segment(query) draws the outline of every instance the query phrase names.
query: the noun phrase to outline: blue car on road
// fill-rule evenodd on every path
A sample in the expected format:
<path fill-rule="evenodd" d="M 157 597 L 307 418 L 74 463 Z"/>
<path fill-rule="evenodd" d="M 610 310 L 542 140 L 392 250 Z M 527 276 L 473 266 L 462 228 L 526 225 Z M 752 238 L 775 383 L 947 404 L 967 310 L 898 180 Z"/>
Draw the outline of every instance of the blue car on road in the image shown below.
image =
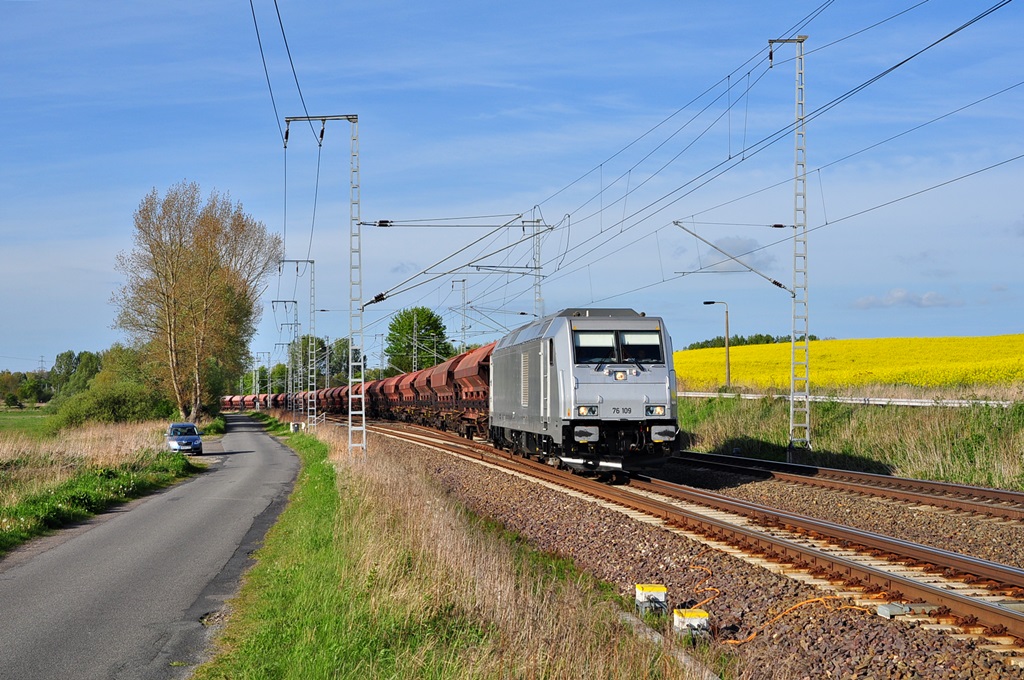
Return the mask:
<path fill-rule="evenodd" d="M 184 453 L 201 455 L 203 452 L 203 445 L 200 433 L 197 427 L 192 423 L 170 423 L 166 437 L 168 449 L 171 451 Z"/>

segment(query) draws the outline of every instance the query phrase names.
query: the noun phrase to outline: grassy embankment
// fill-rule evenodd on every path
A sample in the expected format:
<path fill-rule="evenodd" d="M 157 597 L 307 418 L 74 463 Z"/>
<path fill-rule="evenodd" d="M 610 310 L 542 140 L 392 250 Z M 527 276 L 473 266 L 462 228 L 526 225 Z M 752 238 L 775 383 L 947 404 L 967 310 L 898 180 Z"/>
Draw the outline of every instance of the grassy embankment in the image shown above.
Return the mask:
<path fill-rule="evenodd" d="M 126 425 L 95 425 L 53 434 L 48 424 L 48 417 L 32 411 L 0 412 L 0 556 L 20 544 L 65 525 L 82 520 L 111 506 L 143 495 L 198 471 L 186 456 L 163 451 L 163 422 Z"/>
<path fill-rule="evenodd" d="M 195 678 L 496 678 L 519 677 L 578 678 L 583 668 L 590 678 L 686 678 L 663 648 L 639 637 L 619 619 L 621 605 L 609 590 L 573 569 L 570 563 L 532 552 L 516 538 L 468 514 L 446 497 L 422 466 L 380 447 L 373 456 L 349 458 L 344 434 L 333 428 L 320 428 L 324 442 L 302 434 L 289 437 L 304 462 L 291 503 L 267 537 L 219 640 L 219 656 L 196 671 Z"/>
<path fill-rule="evenodd" d="M 1024 490 L 1024 340 L 1024 335 L 980 338 L 892 339 L 812 342 L 810 346 L 811 394 L 941 399 L 1000 399 L 1018 402 L 1009 408 L 979 405 L 964 408 L 875 406 L 832 403 L 811 403 L 812 452 L 799 452 L 797 462 L 995 487 Z M 789 439 L 789 402 L 782 400 L 697 399 L 685 398 L 680 401 L 681 429 L 692 434 L 692 449 L 782 459 Z M 788 394 L 789 344 L 734 347 L 729 351 L 733 392 Z M 699 391 L 718 388 L 724 376 L 724 349 L 678 351 L 674 359 L 681 390 Z"/>

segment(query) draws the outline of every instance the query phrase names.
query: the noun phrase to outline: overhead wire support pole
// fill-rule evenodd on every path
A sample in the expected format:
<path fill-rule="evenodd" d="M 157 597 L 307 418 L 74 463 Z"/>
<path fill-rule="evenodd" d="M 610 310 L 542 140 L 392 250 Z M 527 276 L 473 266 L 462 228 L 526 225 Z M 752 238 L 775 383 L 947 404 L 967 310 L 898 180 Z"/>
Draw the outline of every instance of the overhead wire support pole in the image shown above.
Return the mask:
<path fill-rule="evenodd" d="M 317 424 L 316 396 L 317 380 L 317 358 L 315 328 L 316 307 L 315 302 L 315 261 L 300 259 L 282 259 L 280 263 L 294 263 L 299 264 L 304 263 L 310 265 L 310 317 L 307 335 L 308 339 L 307 346 L 307 379 L 306 400 L 307 428 L 315 428 Z"/>
<path fill-rule="evenodd" d="M 775 43 L 795 43 L 797 52 L 796 57 L 794 171 L 794 220 L 793 289 L 791 351 L 790 438 L 786 459 L 791 463 L 795 448 L 811 449 L 809 354 L 808 261 L 808 241 L 806 175 L 805 87 L 804 74 L 804 43 L 808 36 L 800 35 L 793 39 L 769 40 L 769 60 Z"/>
<path fill-rule="evenodd" d="M 287 326 L 292 328 L 291 339 L 288 343 L 277 343 L 287 347 L 288 356 L 287 375 L 287 396 L 286 407 L 294 421 L 297 410 L 294 397 L 296 391 L 295 387 L 294 362 L 294 349 L 299 336 L 299 323 L 296 319 L 296 322 L 281 323 L 282 328 Z M 297 320 L 297 309 L 296 311 L 296 318 Z"/>
<path fill-rule="evenodd" d="M 541 240 L 542 230 L 546 230 L 547 225 L 544 225 L 542 219 L 522 220 L 524 225 L 529 224 L 533 224 L 533 259 L 534 281 L 533 287 L 534 293 L 534 312 L 539 319 L 544 316 L 544 304 L 542 294 L 542 286 Z"/>
<path fill-rule="evenodd" d="M 364 358 L 363 354 L 364 338 L 362 292 L 361 237 L 358 116 L 354 114 L 341 115 L 286 117 L 285 146 L 287 146 L 288 126 L 292 121 L 321 121 L 322 126 L 320 142 L 327 121 L 349 121 L 351 130 L 350 149 L 350 233 L 349 334 L 348 446 L 351 454 L 358 450 L 366 454 L 366 441 L 364 385 Z"/>
<path fill-rule="evenodd" d="M 453 290 L 456 283 L 462 283 L 461 313 L 461 329 L 460 352 L 464 352 L 466 348 L 467 314 L 467 279 L 463 278 L 452 281 Z"/>
<path fill-rule="evenodd" d="M 294 356 L 293 349 L 299 337 L 298 306 L 298 300 L 271 300 L 272 308 L 276 309 L 276 304 L 283 304 L 286 317 L 288 312 L 288 306 L 292 304 L 293 317 L 293 321 L 280 324 L 281 328 L 287 327 L 291 327 L 292 330 L 290 342 L 286 344 L 288 348 L 287 381 L 287 399 L 286 406 L 294 422 L 296 411 L 294 396 L 295 395 Z"/>
<path fill-rule="evenodd" d="M 365 392 L 365 366 L 361 244 L 360 173 L 359 154 L 358 120 L 356 116 L 351 116 L 350 162 L 350 261 L 349 316 L 350 337 L 349 346 L 349 368 L 348 443 L 350 455 L 358 451 L 365 457 L 367 450 Z"/>
<path fill-rule="evenodd" d="M 270 392 L 270 371 L 269 366 L 272 356 L 270 352 L 256 352 L 256 360 L 259 367 L 262 367 L 261 357 L 266 357 L 267 367 L 267 393 L 263 393 L 267 395 L 267 405 L 269 410 Z M 259 376 L 259 368 L 257 368 L 256 377 L 256 402 L 258 407 L 259 401 L 260 389 L 262 381 Z"/>

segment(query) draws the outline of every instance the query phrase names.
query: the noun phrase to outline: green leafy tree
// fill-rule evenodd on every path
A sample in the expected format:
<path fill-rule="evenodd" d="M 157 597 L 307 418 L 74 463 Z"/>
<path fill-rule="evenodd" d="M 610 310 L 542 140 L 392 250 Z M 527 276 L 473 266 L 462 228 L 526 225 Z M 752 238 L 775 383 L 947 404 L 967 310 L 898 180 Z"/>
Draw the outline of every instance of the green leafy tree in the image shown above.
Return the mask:
<path fill-rule="evenodd" d="M 100 365 L 99 370 L 91 381 L 92 386 L 98 383 L 108 384 L 120 382 L 128 382 L 142 385 L 153 384 L 154 377 L 152 367 L 145 364 L 145 354 L 143 350 L 126 346 L 116 343 L 99 354 Z"/>
<path fill-rule="evenodd" d="M 35 375 L 28 375 L 18 388 L 18 396 L 22 399 L 32 404 L 48 401 L 51 395 L 44 382 Z"/>
<path fill-rule="evenodd" d="M 155 367 L 146 361 L 147 354 L 144 349 L 116 344 L 100 353 L 81 352 L 71 360 L 69 353 L 62 353 L 57 364 L 76 367 L 54 402 L 58 427 L 75 427 L 87 421 L 116 422 L 170 418 L 174 412 L 174 406 L 162 391 L 155 377 Z"/>
<path fill-rule="evenodd" d="M 252 366 L 242 375 L 241 380 L 242 394 L 253 394 L 257 393 L 262 394 L 267 393 L 268 373 L 266 366 L 258 366 L 254 374 Z M 254 386 L 254 379 L 256 383 Z"/>
<path fill-rule="evenodd" d="M 247 345 L 256 330 L 261 311 L 259 300 L 266 278 L 276 267 L 284 252 L 280 236 L 269 234 L 265 226 L 245 213 L 240 203 L 232 203 L 229 197 L 213 191 L 203 203 L 198 184 L 183 182 L 170 188 L 162 198 L 155 189 L 143 199 L 134 216 L 134 249 L 118 255 L 117 268 L 128 282 L 116 292 L 111 301 L 120 308 L 115 325 L 128 333 L 138 346 L 145 348 L 153 365 L 159 368 L 159 380 L 172 397 L 183 419 L 194 419 L 205 405 L 215 403 L 214 385 L 223 386 L 242 374 L 248 358 Z"/>
<path fill-rule="evenodd" d="M 24 374 L 19 372 L 12 372 L 8 370 L 4 370 L 0 372 L 0 394 L 16 394 L 19 387 L 25 378 Z"/>
<path fill-rule="evenodd" d="M 435 365 L 454 355 L 456 350 L 447 339 L 447 331 L 441 317 L 427 307 L 414 307 L 399 311 L 391 321 L 386 339 L 386 351 L 390 365 L 402 372 L 407 372 Z"/>
<path fill-rule="evenodd" d="M 289 344 L 289 354 L 290 362 L 293 368 L 296 391 L 306 391 L 309 386 L 309 358 L 311 343 L 315 353 L 315 364 L 316 383 L 319 389 L 324 386 L 324 365 L 326 361 L 326 343 L 323 338 L 303 335 Z"/>
<path fill-rule="evenodd" d="M 82 351 L 76 356 L 75 369 L 70 378 L 67 382 L 64 391 L 70 394 L 81 392 L 87 390 L 91 381 L 100 371 L 102 362 L 100 354 L 88 351 Z"/>
<path fill-rule="evenodd" d="M 786 343 L 790 342 L 792 336 L 786 335 L 773 336 L 768 334 L 755 334 L 748 336 L 733 335 L 729 339 L 730 346 L 759 345 L 763 344 Z M 698 342 L 692 343 L 685 348 L 689 349 L 723 348 L 725 344 L 725 340 L 724 336 L 716 336 L 715 338 Z M 808 339 L 813 341 L 819 338 L 813 334 L 809 334 Z"/>
<path fill-rule="evenodd" d="M 58 395 L 70 380 L 76 369 L 78 364 L 78 357 L 73 350 L 68 350 L 57 355 L 53 366 L 50 371 L 50 378 L 53 390 Z"/>
<path fill-rule="evenodd" d="M 349 353 L 350 345 L 349 339 L 347 337 L 334 340 L 330 345 L 328 373 L 330 377 L 330 386 L 343 386 L 349 383 L 349 374 L 350 360 L 354 359 L 359 362 L 363 356 L 361 352 L 357 349 L 354 357 L 350 357 Z"/>
<path fill-rule="evenodd" d="M 272 367 L 270 374 L 271 393 L 283 393 L 289 391 L 288 372 L 288 366 L 284 363 L 278 363 Z"/>
<path fill-rule="evenodd" d="M 166 412 L 161 416 L 159 411 L 160 401 L 151 387 L 124 382 L 102 382 L 69 398 L 61 407 L 56 416 L 56 423 L 59 428 L 76 427 L 91 421 L 108 423 L 119 422 L 138 422 L 157 417 L 167 417 Z"/>

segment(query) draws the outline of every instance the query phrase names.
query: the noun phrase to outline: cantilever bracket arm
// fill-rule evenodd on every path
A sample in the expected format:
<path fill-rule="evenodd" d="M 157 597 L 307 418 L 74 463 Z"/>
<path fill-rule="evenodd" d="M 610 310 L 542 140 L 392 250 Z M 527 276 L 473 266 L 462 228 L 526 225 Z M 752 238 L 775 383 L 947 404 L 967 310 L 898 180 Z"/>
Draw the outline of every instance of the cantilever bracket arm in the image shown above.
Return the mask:
<path fill-rule="evenodd" d="M 770 277 L 745 263 L 737 257 L 727 252 L 699 235 L 695 232 L 687 228 L 679 221 L 673 221 L 673 224 L 680 228 L 740 265 L 749 271 L 756 274 L 776 286 L 789 292 L 791 296 L 795 297 L 795 292 L 791 289 L 780 282 Z"/>

